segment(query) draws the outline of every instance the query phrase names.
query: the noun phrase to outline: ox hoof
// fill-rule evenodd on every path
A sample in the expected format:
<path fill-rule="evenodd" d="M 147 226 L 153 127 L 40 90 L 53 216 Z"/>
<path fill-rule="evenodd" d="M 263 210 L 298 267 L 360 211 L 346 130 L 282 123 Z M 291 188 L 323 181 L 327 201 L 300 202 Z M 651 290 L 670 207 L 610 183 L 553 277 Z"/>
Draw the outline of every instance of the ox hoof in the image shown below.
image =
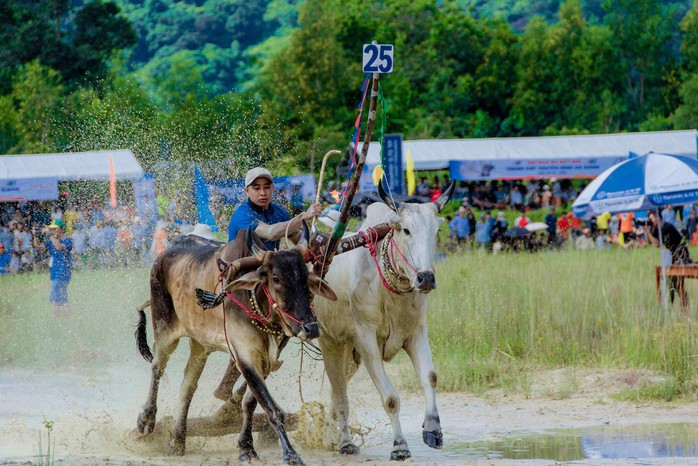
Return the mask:
<path fill-rule="evenodd" d="M 350 443 L 343 446 L 339 448 L 339 453 L 343 455 L 358 455 L 360 452 L 360 448 L 355 445 L 351 443 Z"/>
<path fill-rule="evenodd" d="M 410 458 L 411 454 L 409 450 L 405 449 L 400 449 L 396 450 L 392 450 L 390 460 L 393 461 L 403 461 Z"/>
<path fill-rule="evenodd" d="M 284 456 L 284 464 L 293 465 L 302 465 L 304 464 L 302 460 L 298 454 L 294 452 L 291 452 Z"/>
<path fill-rule="evenodd" d="M 440 429 L 435 431 L 423 431 L 423 440 L 426 445 L 432 448 L 441 449 L 443 445 L 443 435 Z"/>
<path fill-rule="evenodd" d="M 155 422 L 155 416 L 148 416 L 144 413 L 140 413 L 137 419 L 137 426 L 138 432 L 144 436 L 151 434 L 154 430 Z"/>
<path fill-rule="evenodd" d="M 239 461 L 244 462 L 250 462 L 253 460 L 259 459 L 258 455 L 254 449 L 250 447 L 250 449 L 241 450 L 239 457 Z"/>
<path fill-rule="evenodd" d="M 171 440 L 168 444 L 168 455 L 173 456 L 184 456 L 185 452 L 185 442 L 173 441 Z"/>

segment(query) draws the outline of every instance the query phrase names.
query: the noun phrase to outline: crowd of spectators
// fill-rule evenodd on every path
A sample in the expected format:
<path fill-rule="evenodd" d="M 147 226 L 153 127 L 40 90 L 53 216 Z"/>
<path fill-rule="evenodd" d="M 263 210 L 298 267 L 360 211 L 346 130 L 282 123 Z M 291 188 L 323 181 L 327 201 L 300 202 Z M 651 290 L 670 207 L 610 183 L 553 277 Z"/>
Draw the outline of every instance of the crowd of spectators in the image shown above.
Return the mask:
<path fill-rule="evenodd" d="M 74 269 L 94 269 L 148 266 L 157 254 L 163 250 L 171 238 L 180 234 L 191 232 L 194 226 L 181 218 L 186 218 L 177 208 L 177 202 L 159 193 L 157 199 L 158 214 L 146 219 L 138 216 L 133 205 L 118 206 L 114 209 L 105 202 L 94 202 L 80 207 L 64 198 L 55 201 L 13 202 L 0 203 L 0 274 L 16 274 L 39 270 L 48 270 L 50 259 L 46 245 L 49 238 L 49 225 L 58 218 L 65 223 L 65 235 L 73 241 L 72 260 Z"/>

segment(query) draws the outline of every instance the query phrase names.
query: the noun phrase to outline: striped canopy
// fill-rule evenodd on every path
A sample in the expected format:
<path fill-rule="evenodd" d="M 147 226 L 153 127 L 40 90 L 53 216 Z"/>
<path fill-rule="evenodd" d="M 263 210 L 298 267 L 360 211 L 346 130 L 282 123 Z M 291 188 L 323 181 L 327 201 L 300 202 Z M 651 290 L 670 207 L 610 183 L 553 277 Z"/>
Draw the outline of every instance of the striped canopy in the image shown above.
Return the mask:
<path fill-rule="evenodd" d="M 679 205 L 698 202 L 698 160 L 688 157 L 653 153 L 624 161 L 608 169 L 591 182 L 580 194 L 573 205 L 574 215 L 580 218 L 589 218 L 606 212 L 615 213 L 654 209 L 668 205 Z"/>

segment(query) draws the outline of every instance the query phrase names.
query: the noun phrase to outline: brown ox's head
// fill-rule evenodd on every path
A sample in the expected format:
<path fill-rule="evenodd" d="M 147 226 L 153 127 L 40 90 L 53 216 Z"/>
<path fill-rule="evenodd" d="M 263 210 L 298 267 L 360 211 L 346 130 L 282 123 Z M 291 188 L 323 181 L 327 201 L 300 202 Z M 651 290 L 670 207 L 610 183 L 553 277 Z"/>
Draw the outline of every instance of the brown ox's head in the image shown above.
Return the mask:
<path fill-rule="evenodd" d="M 245 239 L 246 246 L 251 255 L 230 264 L 219 258 L 219 266 L 222 270 L 228 268 L 232 270 L 230 276 L 234 276 L 239 272 L 248 271 L 227 285 L 226 291 L 244 289 L 255 293 L 262 312 L 266 315 L 271 308 L 272 321 L 279 323 L 287 337 L 296 336 L 303 340 L 317 338 L 320 332 L 316 318 L 311 308 L 311 293 L 320 295 L 330 300 L 337 300 L 336 296 L 329 286 L 324 280 L 309 272 L 305 262 L 309 233 L 307 226 L 304 221 L 302 239 L 295 247 L 276 251 L 268 251 L 262 246 L 255 233 L 248 230 Z M 226 300 L 226 305 L 235 306 L 232 302 Z M 274 303 L 281 309 L 272 309 Z"/>

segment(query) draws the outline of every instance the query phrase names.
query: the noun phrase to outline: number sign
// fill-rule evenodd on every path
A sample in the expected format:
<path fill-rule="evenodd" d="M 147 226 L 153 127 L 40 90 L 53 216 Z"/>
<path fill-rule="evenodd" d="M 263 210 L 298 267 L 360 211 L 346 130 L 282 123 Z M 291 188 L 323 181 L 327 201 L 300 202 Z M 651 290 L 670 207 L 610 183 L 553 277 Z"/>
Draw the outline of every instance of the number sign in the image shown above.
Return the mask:
<path fill-rule="evenodd" d="M 393 69 L 393 44 L 364 44 L 363 49 L 363 73 L 380 73 L 384 74 L 391 73 Z"/>

